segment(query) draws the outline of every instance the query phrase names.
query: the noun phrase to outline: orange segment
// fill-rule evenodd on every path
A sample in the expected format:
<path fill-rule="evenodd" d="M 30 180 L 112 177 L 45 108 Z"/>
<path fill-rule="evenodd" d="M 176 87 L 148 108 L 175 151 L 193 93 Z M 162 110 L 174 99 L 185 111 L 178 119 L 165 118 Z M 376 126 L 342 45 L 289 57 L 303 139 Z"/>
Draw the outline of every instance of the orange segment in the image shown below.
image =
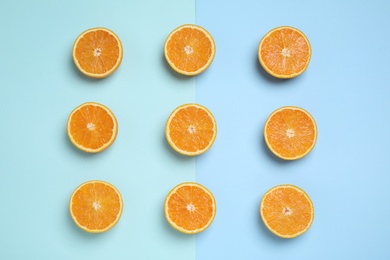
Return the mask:
<path fill-rule="evenodd" d="M 201 27 L 196 25 L 187 24 L 179 27 L 170 33 L 166 40 L 164 48 L 164 53 L 167 61 L 172 68 L 178 73 L 190 76 L 199 74 L 208 68 L 215 56 L 215 44 L 211 34 Z"/>
<path fill-rule="evenodd" d="M 116 138 L 118 129 L 117 121 L 113 113 L 106 107 L 104 105 L 92 102 L 88 102 L 79 106 L 72 111 L 68 119 L 67 128 L 67 134 L 73 144 L 78 148 L 86 152 L 95 153 L 102 151 L 110 146 Z"/>
<path fill-rule="evenodd" d="M 306 69 L 310 61 L 311 55 L 311 46 L 306 36 L 302 32 L 295 28 L 286 26 L 274 28 L 264 36 L 260 42 L 258 49 L 258 57 L 261 65 L 271 75 L 278 78 L 293 78 L 303 73 Z"/>
<path fill-rule="evenodd" d="M 103 78 L 108 76 L 114 72 L 119 66 L 122 60 L 123 54 L 121 42 L 117 35 L 109 29 L 103 28 L 92 28 L 79 35 L 74 44 L 73 49 L 73 59 L 78 69 L 85 75 L 95 78 Z"/>
<path fill-rule="evenodd" d="M 171 190 L 167 196 L 164 205 L 165 215 L 167 220 L 174 228 L 183 233 L 192 234 L 198 233 L 208 228 L 213 221 L 216 213 L 216 203 L 213 194 L 205 187 L 197 183 L 187 182 L 178 185 Z"/>
<path fill-rule="evenodd" d="M 314 118 L 305 110 L 298 107 L 287 106 L 278 109 L 269 116 L 265 124 L 264 131 L 264 135 L 266 143 L 270 150 L 277 156 L 286 160 L 295 160 L 303 157 L 311 151 L 315 145 L 317 137 L 317 127 Z"/>
<path fill-rule="evenodd" d="M 264 223 L 269 230 L 276 235 L 283 238 L 294 238 L 306 232 L 310 227 L 314 218 L 314 208 L 311 200 L 304 190 L 292 185 L 279 185 L 266 192 L 261 201 L 260 210 L 261 217 Z"/>
<path fill-rule="evenodd" d="M 95 233 L 99 233 L 104 232 L 116 225 L 120 218 L 123 206 L 121 195 L 117 189 L 113 185 L 103 181 L 89 181 L 80 185 L 71 195 L 69 207 L 71 216 L 78 227 L 88 232 Z"/>
<path fill-rule="evenodd" d="M 174 150 L 184 155 L 193 156 L 201 154 L 207 151 L 213 144 L 217 134 L 217 128 L 215 118 L 209 110 L 203 106 L 196 104 L 186 104 L 181 106 L 180 106 L 173 111 L 167 121 L 166 126 L 166 137 L 168 142 Z"/>

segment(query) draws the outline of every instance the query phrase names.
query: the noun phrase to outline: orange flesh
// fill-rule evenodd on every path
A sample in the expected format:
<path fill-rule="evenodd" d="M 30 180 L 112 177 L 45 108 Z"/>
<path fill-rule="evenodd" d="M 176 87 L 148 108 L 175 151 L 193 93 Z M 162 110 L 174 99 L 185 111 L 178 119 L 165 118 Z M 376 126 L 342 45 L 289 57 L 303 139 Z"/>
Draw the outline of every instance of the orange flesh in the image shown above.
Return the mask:
<path fill-rule="evenodd" d="M 90 230 L 102 230 L 106 229 L 118 219 L 121 212 L 121 199 L 117 192 L 111 187 L 102 183 L 95 183 L 97 182 L 87 184 L 79 188 L 73 195 L 71 203 L 71 211 L 73 216 L 77 221 L 79 225 Z"/>
<path fill-rule="evenodd" d="M 75 51 L 75 56 L 78 63 L 81 68 L 85 71 L 89 73 L 98 74 L 103 74 L 113 69 L 120 57 L 119 43 L 115 37 L 106 31 L 102 30 L 97 30 L 86 33 L 78 42 Z"/>
<path fill-rule="evenodd" d="M 193 72 L 197 71 L 206 65 L 212 56 L 212 51 L 213 45 L 209 37 L 203 32 L 198 29 L 192 28 L 183 28 L 172 35 L 168 42 L 166 47 L 167 51 L 168 58 L 174 65 L 177 69 L 188 72 Z"/>
<path fill-rule="evenodd" d="M 268 143 L 271 149 L 277 154 L 283 157 L 289 158 L 293 158 L 304 154 L 311 149 L 314 144 L 316 138 L 315 125 L 314 121 L 304 112 L 296 109 L 285 109 L 280 111 L 279 111 L 272 115 L 267 124 L 265 130 Z"/>
<path fill-rule="evenodd" d="M 75 142 L 80 145 L 84 147 L 93 149 L 97 149 L 101 147 L 105 144 L 109 142 L 114 134 L 113 130 L 114 128 L 114 120 L 106 110 L 100 107 L 92 105 L 87 105 L 74 112 L 71 118 L 70 129 L 70 134 Z"/>
<path fill-rule="evenodd" d="M 263 219 L 265 219 L 268 226 L 271 230 L 282 236 L 293 236 L 306 230 L 311 224 L 313 217 L 313 207 L 311 201 L 306 197 L 304 193 L 292 188 L 285 187 L 281 188 L 278 188 L 265 195 L 262 205 L 263 205 L 262 210 Z"/>
<path fill-rule="evenodd" d="M 213 200 L 211 196 L 202 189 L 195 186 L 187 185 L 179 188 L 169 197 L 168 204 L 168 215 L 171 221 L 181 228 L 190 231 L 196 230 L 205 227 L 210 221 L 213 217 L 214 211 Z"/>
<path fill-rule="evenodd" d="M 261 58 L 268 69 L 274 73 L 280 75 L 289 75 L 302 72 L 306 68 L 310 58 L 310 47 L 308 42 L 304 36 L 299 32 L 292 29 L 285 28 L 275 31 L 265 38 L 261 46 Z"/>
<path fill-rule="evenodd" d="M 209 146 L 211 142 L 215 135 L 215 124 L 213 120 L 208 113 L 204 110 L 194 106 L 191 106 L 178 110 L 172 119 L 169 124 L 169 135 L 174 144 L 181 150 L 189 152 L 195 152 L 203 150 Z"/>

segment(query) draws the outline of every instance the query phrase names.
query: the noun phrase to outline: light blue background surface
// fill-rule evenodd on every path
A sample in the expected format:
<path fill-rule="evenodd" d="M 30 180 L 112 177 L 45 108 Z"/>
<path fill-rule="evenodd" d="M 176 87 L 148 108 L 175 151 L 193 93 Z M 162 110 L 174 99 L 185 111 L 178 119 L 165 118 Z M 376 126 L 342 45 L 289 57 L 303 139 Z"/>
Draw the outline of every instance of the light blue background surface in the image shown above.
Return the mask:
<path fill-rule="evenodd" d="M 219 129 L 219 134 L 213 147 L 208 153 L 196 159 L 196 179 L 214 192 L 218 205 L 218 213 L 214 223 L 207 231 L 197 237 L 197 259 L 390 259 L 389 242 L 390 227 L 389 222 L 389 170 L 390 124 L 389 116 L 390 108 L 389 67 L 390 53 L 389 49 L 390 1 L 288 1 L 210 1 L 198 0 L 197 4 L 196 23 L 210 30 L 217 44 L 217 53 L 211 68 L 196 79 L 196 101 L 205 105 L 215 114 Z M 319 133 L 316 147 L 308 156 L 298 161 L 286 162 L 275 158 L 267 149 L 263 140 L 263 127 L 266 119 L 273 110 L 286 105 L 296 105 L 307 109 L 316 119 Z M 267 230 L 259 217 L 259 206 L 262 195 L 271 187 L 285 183 L 295 184 L 306 190 L 315 205 L 315 219 L 309 231 L 296 239 L 288 240 L 279 239 Z M 257 59 L 257 48 L 260 40 L 270 29 L 282 25 L 289 25 L 301 29 L 311 42 L 313 53 L 309 67 L 303 75 L 291 80 L 277 80 L 265 74 Z"/>
<path fill-rule="evenodd" d="M 195 180 L 195 159 L 178 156 L 165 142 L 165 122 L 172 110 L 182 103 L 195 101 L 195 79 L 179 77 L 171 71 L 163 57 L 163 44 L 170 31 L 183 23 L 195 23 L 195 2 L 178 0 L 128 1 L 0 1 L 0 23 L 2 34 L 0 44 L 0 96 L 1 140 L 0 197 L 2 230 L 0 234 L 0 259 L 67 259 L 195 259 L 195 237 L 181 234 L 170 227 L 164 218 L 163 205 L 166 194 L 179 182 Z M 102 179 L 115 185 L 123 195 L 124 207 L 121 219 L 113 229 L 103 234 L 89 234 L 76 227 L 69 215 L 68 206 L 70 195 L 79 184 L 92 179 Z M 86 101 L 95 101 L 107 105 L 117 117 L 119 126 L 117 139 L 110 148 L 100 154 L 86 154 L 74 148 L 68 139 L 65 128 L 68 116 L 75 107 Z M 102 80 L 95 80 L 84 77 L 77 71 L 71 56 L 73 42 L 81 32 L 89 28 L 103 26 L 111 29 L 120 37 L 124 50 L 123 62 L 114 74 Z"/>
<path fill-rule="evenodd" d="M 0 147 L 0 192 L 2 231 L 0 235 L 0 259 L 323 259 L 390 259 L 388 235 L 390 231 L 388 201 L 390 197 L 388 150 L 390 143 L 389 130 L 390 93 L 388 80 L 390 5 L 387 1 L 277 1 L 196 1 L 162 0 L 144 1 L 54 1 L 20 1 L 2 0 L 0 4 L 0 26 L 2 33 L 0 44 L 0 114 L 1 118 Z M 285 162 L 275 158 L 265 146 L 262 135 L 264 122 L 272 111 L 283 105 L 296 105 L 306 109 L 316 118 L 319 134 L 316 147 L 308 156 L 298 161 Z M 279 239 L 266 230 L 259 217 L 259 204 L 262 196 L 269 188 L 282 183 L 292 183 L 306 190 L 315 204 L 315 219 L 311 228 L 306 234 L 291 240 Z M 87 234 L 76 227 L 69 216 L 68 207 L 69 196 L 80 183 L 92 179 L 101 179 L 111 182 L 121 191 L 124 201 L 123 215 L 117 226 L 107 233 L 96 235 Z M 263 71 L 257 60 L 257 47 L 262 35 L 280 24 L 300 28 L 310 40 L 313 50 L 312 60 L 306 72 L 293 80 L 275 80 Z M 177 105 L 195 101 L 206 106 L 215 114 L 218 125 L 218 136 L 211 150 L 195 159 L 179 156 L 167 146 L 164 135 L 165 119 Z M 215 194 L 218 214 L 209 229 L 195 236 L 185 236 L 172 229 L 163 217 L 163 202 L 168 191 L 177 183 L 194 180 L 206 186 Z M 206 28 L 214 36 L 218 52 L 210 68 L 195 78 L 180 77 L 169 69 L 163 57 L 163 43 L 169 32 L 181 24 L 194 22 Z M 73 108 L 85 101 L 97 101 L 109 106 L 118 118 L 119 130 L 117 140 L 109 149 L 99 154 L 89 155 L 78 151 L 68 141 L 65 131 L 67 117 Z M 122 40 L 124 56 L 121 66 L 112 76 L 102 80 L 92 80 L 84 77 L 76 69 L 71 58 L 71 48 L 74 40 L 84 29 L 102 25 L 115 31 Z"/>

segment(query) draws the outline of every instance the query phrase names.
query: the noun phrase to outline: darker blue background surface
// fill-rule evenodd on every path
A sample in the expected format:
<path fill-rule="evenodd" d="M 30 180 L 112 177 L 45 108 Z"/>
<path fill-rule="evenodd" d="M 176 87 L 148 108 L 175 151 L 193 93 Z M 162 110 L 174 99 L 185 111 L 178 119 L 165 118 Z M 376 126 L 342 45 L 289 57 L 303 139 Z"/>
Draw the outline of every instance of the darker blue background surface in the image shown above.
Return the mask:
<path fill-rule="evenodd" d="M 217 51 L 213 64 L 202 74 L 196 78 L 196 101 L 208 107 L 216 117 L 219 133 L 213 147 L 205 154 L 196 158 L 196 180 L 205 185 L 214 193 L 217 201 L 217 215 L 211 227 L 196 237 L 196 259 L 390 259 L 388 235 L 390 231 L 388 199 L 390 198 L 388 157 L 390 144 L 389 131 L 390 92 L 388 80 L 390 53 L 389 44 L 390 2 L 384 1 L 248 1 L 214 1 L 196 0 L 196 22 L 207 29 L 215 39 Z M 278 159 L 270 153 L 263 140 L 263 129 L 266 118 L 273 110 L 286 105 L 299 106 L 309 111 L 316 120 L 318 128 L 318 141 L 312 152 L 301 160 L 289 162 Z M 309 231 L 298 238 L 287 240 L 276 237 L 266 229 L 259 215 L 259 207 L 262 196 L 270 187 L 287 183 L 294 184 L 304 189 L 310 195 L 315 207 L 315 219 Z M 281 80 L 268 76 L 258 63 L 257 48 L 260 40 L 270 29 L 283 25 L 293 26 L 303 31 L 311 43 L 313 54 L 308 68 L 305 73 L 295 79 Z"/>

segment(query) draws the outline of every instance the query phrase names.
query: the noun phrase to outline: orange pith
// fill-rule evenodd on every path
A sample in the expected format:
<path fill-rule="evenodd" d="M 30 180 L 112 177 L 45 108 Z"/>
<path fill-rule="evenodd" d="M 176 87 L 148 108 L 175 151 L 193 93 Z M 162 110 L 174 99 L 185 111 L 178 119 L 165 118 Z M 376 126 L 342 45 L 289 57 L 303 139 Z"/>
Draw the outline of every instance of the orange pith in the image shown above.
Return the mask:
<path fill-rule="evenodd" d="M 311 46 L 306 36 L 302 32 L 295 28 L 286 26 L 274 28 L 263 37 L 258 48 L 258 56 L 260 63 L 267 72 L 273 76 L 280 78 L 293 78 L 303 73 L 306 69 L 310 61 L 311 55 Z"/>
<path fill-rule="evenodd" d="M 314 218 L 314 208 L 310 197 L 301 189 L 292 185 L 279 185 L 266 192 L 261 201 L 260 210 L 261 217 L 264 223 L 269 230 L 276 235 L 283 238 L 294 238 L 306 232 L 310 227 Z"/>
<path fill-rule="evenodd" d="M 217 128 L 215 118 L 209 110 L 203 106 L 196 104 L 186 104 L 181 106 L 180 106 L 173 111 L 167 121 L 166 126 L 166 137 L 168 142 L 174 150 L 184 155 L 193 156 L 201 154 L 207 151 L 212 146 L 217 134 Z"/>
<path fill-rule="evenodd" d="M 167 220 L 174 228 L 183 233 L 192 234 L 198 233 L 208 228 L 214 219 L 216 212 L 216 203 L 213 194 L 205 187 L 199 184 L 191 182 L 187 182 L 178 185 L 170 191 L 166 198 L 164 206 L 165 215 Z"/>
<path fill-rule="evenodd" d="M 190 76 L 199 74 L 205 70 L 212 62 L 215 55 L 215 44 L 211 34 L 201 27 L 196 25 L 187 24 L 179 27 L 170 33 L 166 40 L 164 48 L 164 53 L 167 61 L 172 68 L 178 73 Z"/>
<path fill-rule="evenodd" d="M 71 216 L 77 226 L 86 231 L 92 233 L 99 233 L 104 232 L 116 225 L 120 218 L 123 206 L 121 195 L 117 189 L 112 184 L 102 181 L 89 181 L 80 185 L 72 194 L 70 200 L 69 208 Z"/>
<path fill-rule="evenodd" d="M 122 60 L 122 47 L 121 42 L 117 35 L 109 29 L 103 28 L 92 28 L 79 35 L 74 44 L 73 49 L 73 60 L 80 71 L 85 75 L 96 78 L 103 78 L 108 76 L 114 72 L 119 66 Z"/>
<path fill-rule="evenodd" d="M 68 119 L 67 128 L 68 137 L 76 147 L 86 152 L 95 153 L 102 151 L 109 147 L 114 141 L 117 135 L 118 127 L 117 121 L 113 113 L 106 107 L 104 105 L 93 102 L 88 102 L 76 107 L 71 113 Z"/>
<path fill-rule="evenodd" d="M 286 160 L 293 160 L 301 158 L 308 154 L 312 150 L 315 145 L 317 137 L 317 127 L 314 119 L 308 112 L 303 109 L 298 107 L 287 106 L 278 109 L 269 116 L 265 124 L 264 131 L 264 137 L 267 145 L 274 154 L 279 157 Z"/>

